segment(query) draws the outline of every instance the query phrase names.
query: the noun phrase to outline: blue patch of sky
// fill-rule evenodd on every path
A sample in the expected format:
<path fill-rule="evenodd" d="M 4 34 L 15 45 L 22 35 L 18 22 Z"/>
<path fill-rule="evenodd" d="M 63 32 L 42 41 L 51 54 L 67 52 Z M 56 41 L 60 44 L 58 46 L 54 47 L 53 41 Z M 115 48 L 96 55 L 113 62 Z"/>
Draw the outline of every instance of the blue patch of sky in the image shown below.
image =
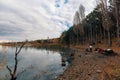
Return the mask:
<path fill-rule="evenodd" d="M 71 27 L 71 24 L 69 22 L 65 21 L 65 25 L 69 28 Z"/>
<path fill-rule="evenodd" d="M 60 0 L 55 0 L 55 7 L 58 8 L 60 7 Z M 64 4 L 67 4 L 69 0 L 64 0 Z"/>
<path fill-rule="evenodd" d="M 64 4 L 67 4 L 68 2 L 68 0 L 64 0 Z"/>
<path fill-rule="evenodd" d="M 58 8 L 60 7 L 60 0 L 55 0 L 55 7 Z"/>
<path fill-rule="evenodd" d="M 72 25 L 67 21 L 64 22 L 60 21 L 58 21 L 62 24 L 63 24 L 68 28 L 70 28 Z"/>
<path fill-rule="evenodd" d="M 55 7 L 59 8 L 61 6 L 59 4 L 55 4 Z"/>

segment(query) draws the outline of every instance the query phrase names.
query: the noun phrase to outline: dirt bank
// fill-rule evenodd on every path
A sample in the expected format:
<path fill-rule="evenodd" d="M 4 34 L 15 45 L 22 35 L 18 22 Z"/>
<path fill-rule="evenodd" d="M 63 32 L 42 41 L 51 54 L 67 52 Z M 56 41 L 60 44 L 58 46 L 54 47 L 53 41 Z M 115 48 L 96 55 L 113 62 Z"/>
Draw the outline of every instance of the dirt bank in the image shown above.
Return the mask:
<path fill-rule="evenodd" d="M 115 56 L 108 56 L 98 53 L 97 53 L 93 51 L 94 52 L 90 52 L 87 54 L 86 55 L 84 51 L 82 51 L 76 52 L 74 58 L 75 58 L 68 68 L 67 68 L 63 74 L 59 76 L 56 80 L 120 80 L 120 58 L 119 54 L 120 56 L 119 50 L 120 52 L 119 48 L 117 48 L 113 47 L 112 49 L 116 50 L 119 55 Z M 104 46 L 102 46 L 102 48 L 107 48 Z"/>

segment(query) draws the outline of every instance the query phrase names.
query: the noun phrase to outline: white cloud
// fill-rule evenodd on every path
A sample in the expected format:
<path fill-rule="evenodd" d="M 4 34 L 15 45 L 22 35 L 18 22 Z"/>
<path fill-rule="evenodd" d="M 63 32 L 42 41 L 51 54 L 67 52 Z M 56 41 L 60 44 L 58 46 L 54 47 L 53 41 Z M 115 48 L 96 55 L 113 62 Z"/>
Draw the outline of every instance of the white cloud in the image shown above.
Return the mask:
<path fill-rule="evenodd" d="M 11 36 L 7 35 L 7 33 L 5 32 L 0 33 L 0 39 L 9 40 L 23 40 L 27 39 L 31 40 L 40 39 L 44 38 L 44 39 L 48 37 L 52 38 L 55 37 L 59 37 L 62 31 L 67 30 L 69 25 L 72 25 L 73 20 L 73 16 L 76 10 L 78 10 L 79 5 L 82 4 L 85 6 L 86 6 L 86 14 L 88 14 L 94 7 L 94 0 L 58 0 L 0 0 L 0 25 L 2 24 L 3 26 L 3 23 L 6 28 L 4 29 L 8 29 Z M 15 28 L 16 26 L 16 29 L 20 29 L 22 30 L 16 30 L 14 33 L 10 28 Z M 18 31 L 19 34 L 15 35 L 12 34 L 16 34 L 16 32 Z M 6 34 L 5 36 L 2 34 Z M 4 27 L 2 26 L 0 26 L 0 27 Z M 6 26 L 7 24 L 7 28 Z"/>

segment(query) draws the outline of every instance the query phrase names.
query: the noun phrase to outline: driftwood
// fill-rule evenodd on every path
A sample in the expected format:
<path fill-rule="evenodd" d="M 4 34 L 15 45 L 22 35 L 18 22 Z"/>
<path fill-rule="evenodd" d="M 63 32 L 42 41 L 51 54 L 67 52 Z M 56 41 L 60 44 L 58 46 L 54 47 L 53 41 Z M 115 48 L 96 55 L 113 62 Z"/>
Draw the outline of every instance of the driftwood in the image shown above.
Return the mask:
<path fill-rule="evenodd" d="M 24 46 L 25 44 L 24 42 L 21 47 L 18 49 L 18 47 L 16 47 L 15 56 L 14 61 L 15 59 L 15 63 L 13 71 L 11 69 L 8 65 L 6 67 L 8 70 L 10 74 L 11 78 L 10 80 L 16 80 L 17 77 L 16 74 L 17 69 L 18 61 L 17 57 L 20 52 Z"/>

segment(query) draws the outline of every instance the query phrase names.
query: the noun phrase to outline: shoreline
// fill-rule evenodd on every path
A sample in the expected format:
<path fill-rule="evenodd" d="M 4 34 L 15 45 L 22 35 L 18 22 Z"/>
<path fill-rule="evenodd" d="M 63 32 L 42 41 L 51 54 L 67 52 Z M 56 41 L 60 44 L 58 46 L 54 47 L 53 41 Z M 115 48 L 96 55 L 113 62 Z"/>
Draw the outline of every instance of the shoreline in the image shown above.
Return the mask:
<path fill-rule="evenodd" d="M 120 51 L 118 46 L 117 48 L 114 46 L 110 48 L 114 51 L 119 55 L 113 56 L 108 56 L 98 53 L 97 53 L 93 51 L 94 52 L 90 52 L 87 54 L 86 55 L 84 50 L 81 51 L 82 50 L 78 47 L 79 48 L 71 47 L 76 49 L 79 50 L 80 50 L 80 51 L 75 53 L 74 59 L 67 69 L 64 71 L 62 75 L 58 76 L 55 80 L 119 80 L 120 78 L 120 62 L 119 64 L 120 58 Z M 101 46 L 103 49 L 106 48 L 106 45 L 99 45 L 100 48 Z M 95 44 L 94 48 L 96 47 L 98 47 L 98 44 L 97 46 Z"/>
<path fill-rule="evenodd" d="M 88 48 L 89 45 L 70 46 L 71 51 L 72 50 L 75 50 L 76 51 L 74 55 L 74 58 L 72 62 L 68 67 L 63 73 L 64 74 L 59 75 L 55 80 L 107 80 L 105 79 L 110 80 L 119 80 L 120 78 L 120 62 L 119 64 L 120 58 L 120 53 L 119 46 L 118 48 L 115 44 L 117 43 L 114 43 L 112 47 L 109 48 L 111 49 L 117 53 L 119 55 L 115 56 L 108 56 L 98 53 L 94 52 L 96 51 L 90 52 L 87 54 L 85 54 L 85 49 Z M 66 48 L 68 46 L 64 46 L 60 44 L 56 43 L 52 43 L 48 44 L 33 44 L 32 47 L 40 47 L 44 45 L 45 46 L 52 47 L 50 46 L 54 47 L 53 46 L 55 47 L 58 46 L 62 46 Z M 99 47 L 103 49 L 104 49 L 108 48 L 106 44 L 98 44 L 93 46 L 93 51 L 95 47 L 96 48 Z"/>

